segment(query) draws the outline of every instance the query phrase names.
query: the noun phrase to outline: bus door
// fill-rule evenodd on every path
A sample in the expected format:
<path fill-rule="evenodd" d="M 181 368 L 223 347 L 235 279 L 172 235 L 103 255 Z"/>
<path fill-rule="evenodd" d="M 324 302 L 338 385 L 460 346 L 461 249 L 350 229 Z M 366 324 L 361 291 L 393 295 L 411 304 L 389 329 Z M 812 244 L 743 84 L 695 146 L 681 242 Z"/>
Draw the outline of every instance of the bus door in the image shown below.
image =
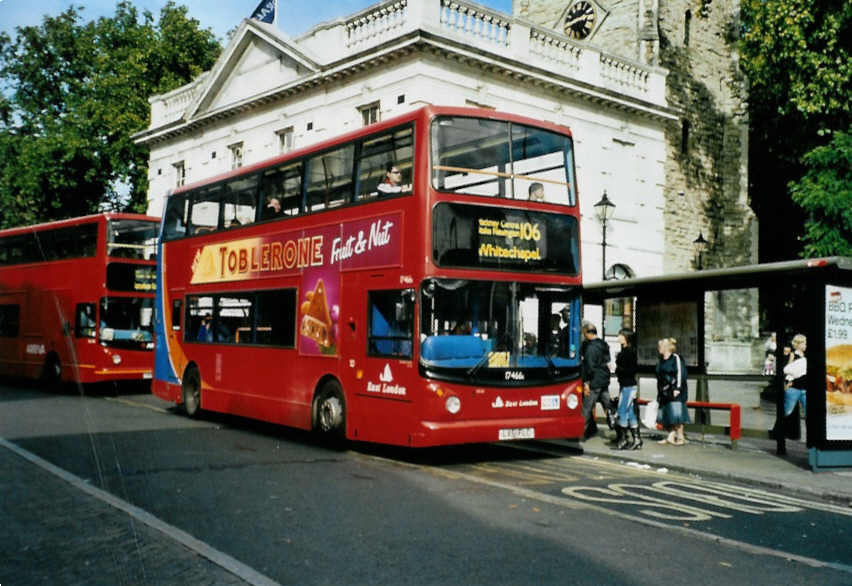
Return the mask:
<path fill-rule="evenodd" d="M 23 371 L 22 318 L 26 307 L 25 302 L 26 296 L 22 293 L 10 293 L 0 295 L 0 374 L 8 376 L 23 376 Z"/>
<path fill-rule="evenodd" d="M 359 417 L 364 423 L 370 434 L 381 434 L 381 439 L 402 442 L 408 441 L 406 437 L 396 437 L 409 432 L 415 397 L 415 382 L 417 378 L 417 370 L 413 360 L 414 325 L 415 321 L 415 292 L 413 288 L 367 290 L 366 356 L 363 361 L 363 378 L 357 383 L 356 392 L 365 399 L 360 403 L 365 410 Z"/>
<path fill-rule="evenodd" d="M 41 297 L 41 314 L 43 318 L 45 349 L 49 359 L 54 353 L 62 363 L 76 362 L 74 355 L 73 340 L 73 324 L 74 316 L 71 301 L 71 290 L 46 290 Z"/>

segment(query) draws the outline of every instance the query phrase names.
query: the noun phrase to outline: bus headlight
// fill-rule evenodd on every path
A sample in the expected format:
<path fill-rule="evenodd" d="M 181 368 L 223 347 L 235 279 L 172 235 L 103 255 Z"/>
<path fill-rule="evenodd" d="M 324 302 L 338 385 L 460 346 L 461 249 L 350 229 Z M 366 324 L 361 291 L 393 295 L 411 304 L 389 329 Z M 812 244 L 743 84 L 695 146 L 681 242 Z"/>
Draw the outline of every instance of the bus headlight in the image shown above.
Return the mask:
<path fill-rule="evenodd" d="M 115 365 L 117 365 L 121 364 L 122 360 L 122 358 L 120 354 L 113 354 L 112 356 L 112 360 Z"/>
<path fill-rule="evenodd" d="M 445 407 L 447 411 L 451 414 L 456 414 L 460 411 L 461 405 L 460 399 L 456 396 L 448 396 L 445 402 Z"/>
<path fill-rule="evenodd" d="M 569 409 L 576 409 L 579 403 L 578 397 L 576 393 L 569 393 L 566 399 L 566 404 Z"/>

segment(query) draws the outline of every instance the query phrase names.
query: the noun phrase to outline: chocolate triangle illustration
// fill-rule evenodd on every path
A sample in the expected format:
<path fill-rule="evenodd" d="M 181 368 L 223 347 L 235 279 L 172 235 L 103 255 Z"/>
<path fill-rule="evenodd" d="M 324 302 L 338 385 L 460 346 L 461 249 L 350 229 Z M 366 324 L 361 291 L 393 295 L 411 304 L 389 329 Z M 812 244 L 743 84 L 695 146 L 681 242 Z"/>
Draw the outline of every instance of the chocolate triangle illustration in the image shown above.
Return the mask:
<path fill-rule="evenodd" d="M 330 347 L 333 342 L 332 325 L 323 280 L 319 279 L 314 290 L 306 294 L 307 301 L 302 304 L 303 315 L 300 327 L 300 333 L 316 342 L 322 347 Z"/>

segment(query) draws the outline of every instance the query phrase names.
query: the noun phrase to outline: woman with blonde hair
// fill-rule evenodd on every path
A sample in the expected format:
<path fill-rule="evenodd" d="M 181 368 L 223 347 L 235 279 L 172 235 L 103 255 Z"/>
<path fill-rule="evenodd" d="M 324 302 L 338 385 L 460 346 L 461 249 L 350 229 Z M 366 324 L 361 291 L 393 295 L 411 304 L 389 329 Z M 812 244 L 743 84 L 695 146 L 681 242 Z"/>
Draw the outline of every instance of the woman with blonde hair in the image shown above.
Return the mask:
<path fill-rule="evenodd" d="M 689 422 L 689 416 L 686 404 L 688 395 L 686 367 L 683 360 L 676 352 L 676 340 L 672 338 L 662 338 L 658 343 L 660 358 L 656 368 L 659 410 L 658 420 L 669 432 L 668 436 L 657 443 L 664 444 L 683 445 L 686 440 L 683 429 L 685 424 Z"/>
<path fill-rule="evenodd" d="M 788 357 L 788 363 L 783 370 L 786 382 L 785 386 L 784 415 L 789 417 L 792 413 L 798 401 L 801 405 L 804 414 L 806 410 L 807 361 L 805 354 L 808 339 L 802 334 L 796 334 L 792 340 L 792 350 L 785 347 L 784 352 Z"/>

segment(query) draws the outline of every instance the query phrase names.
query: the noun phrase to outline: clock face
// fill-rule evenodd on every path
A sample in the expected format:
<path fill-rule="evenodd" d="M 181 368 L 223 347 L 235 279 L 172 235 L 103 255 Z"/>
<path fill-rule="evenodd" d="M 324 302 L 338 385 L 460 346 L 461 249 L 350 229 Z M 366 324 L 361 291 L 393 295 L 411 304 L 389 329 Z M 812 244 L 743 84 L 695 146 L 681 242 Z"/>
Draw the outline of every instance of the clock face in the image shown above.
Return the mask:
<path fill-rule="evenodd" d="M 588 0 L 578 0 L 571 5 L 566 14 L 564 25 L 564 33 L 571 38 L 581 40 L 586 38 L 593 30 L 596 20 L 596 12 L 594 4 Z"/>

